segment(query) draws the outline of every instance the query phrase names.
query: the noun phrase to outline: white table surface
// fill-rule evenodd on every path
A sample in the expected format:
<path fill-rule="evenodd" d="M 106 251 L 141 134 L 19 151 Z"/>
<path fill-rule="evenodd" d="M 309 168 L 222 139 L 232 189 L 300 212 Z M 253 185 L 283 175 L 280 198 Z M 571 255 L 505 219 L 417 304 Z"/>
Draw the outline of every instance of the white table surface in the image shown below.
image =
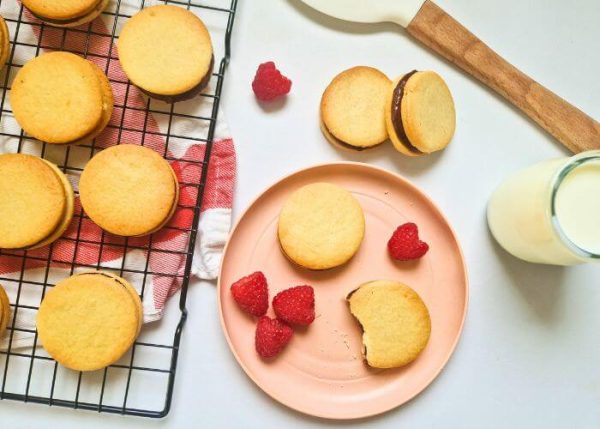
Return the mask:
<path fill-rule="evenodd" d="M 240 0 L 233 39 L 233 56 L 225 84 L 224 105 L 235 138 L 239 162 L 235 206 L 235 218 L 259 192 L 281 176 L 312 164 L 344 160 L 367 161 L 408 177 L 429 194 L 448 216 L 464 248 L 470 276 L 470 302 L 465 329 L 456 351 L 438 379 L 416 399 L 387 414 L 360 423 L 374 427 L 497 428 L 513 427 L 600 428 L 600 266 L 565 268 L 530 265 L 510 257 L 494 243 L 487 230 L 484 216 L 486 202 L 493 188 L 512 171 L 548 157 L 567 154 L 552 139 L 503 100 L 407 37 L 406 33 L 393 25 L 355 26 L 325 18 L 293 0 Z M 190 313 L 183 336 L 172 409 L 168 417 L 159 421 L 21 404 L 9 401 L 0 402 L 0 428 L 56 427 L 67 428 L 241 427 L 282 428 L 324 425 L 328 423 L 290 411 L 265 395 L 247 378 L 232 357 L 220 329 L 214 284 L 197 282 L 190 287 L 188 302 Z M 352 65 L 371 65 L 393 77 L 414 68 L 436 70 L 446 78 L 455 98 L 459 122 L 453 142 L 442 154 L 408 160 L 392 150 L 390 145 L 360 155 L 337 151 L 325 142 L 318 129 L 318 105 L 322 91 L 334 75 Z M 563 1 L 555 0 L 438 0 L 438 4 L 521 69 L 596 118 L 600 118 L 600 3 L 596 0 Z M 289 98 L 265 111 L 255 102 L 250 86 L 257 64 L 272 59 L 294 82 Z"/>

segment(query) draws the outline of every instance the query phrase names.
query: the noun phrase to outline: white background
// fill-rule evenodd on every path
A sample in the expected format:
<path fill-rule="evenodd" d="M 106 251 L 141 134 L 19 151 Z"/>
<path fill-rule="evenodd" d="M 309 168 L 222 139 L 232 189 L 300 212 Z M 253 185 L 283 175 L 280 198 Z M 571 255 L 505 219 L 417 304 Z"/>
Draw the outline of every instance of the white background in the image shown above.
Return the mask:
<path fill-rule="evenodd" d="M 375 164 L 410 178 L 438 203 L 455 228 L 466 255 L 470 278 L 470 303 L 464 332 L 456 351 L 439 378 L 415 400 L 387 414 L 359 423 L 373 427 L 500 428 L 511 427 L 600 428 L 600 266 L 565 268 L 529 265 L 510 257 L 491 240 L 484 218 L 486 201 L 496 185 L 512 171 L 547 158 L 567 154 L 550 137 L 496 95 L 407 37 L 406 33 L 393 25 L 355 26 L 320 16 L 293 0 L 240 0 L 233 39 L 233 56 L 226 81 L 223 106 L 235 138 L 239 160 L 235 208 L 236 218 L 258 193 L 278 178 L 302 167 L 331 161 L 352 160 Z M 190 287 L 188 302 L 190 313 L 183 337 L 172 410 L 167 419 L 156 421 L 21 404 L 8 401 L 0 402 L 0 428 L 36 427 L 67 428 L 241 427 L 282 428 L 325 425 L 329 422 L 309 418 L 280 406 L 255 387 L 234 361 L 220 330 L 214 284 L 198 282 Z M 454 94 L 458 116 L 457 132 L 451 145 L 442 154 L 408 160 L 392 150 L 391 145 L 362 154 L 341 153 L 326 143 L 318 129 L 318 104 L 323 90 L 333 75 L 353 65 L 373 65 L 393 77 L 413 69 L 434 69 L 444 76 Z M 438 0 L 438 4 L 522 70 L 596 118 L 600 118 L 600 6 L 599 0 Z M 272 59 L 293 81 L 292 92 L 285 102 L 263 110 L 255 101 L 249 86 L 258 63 Z"/>

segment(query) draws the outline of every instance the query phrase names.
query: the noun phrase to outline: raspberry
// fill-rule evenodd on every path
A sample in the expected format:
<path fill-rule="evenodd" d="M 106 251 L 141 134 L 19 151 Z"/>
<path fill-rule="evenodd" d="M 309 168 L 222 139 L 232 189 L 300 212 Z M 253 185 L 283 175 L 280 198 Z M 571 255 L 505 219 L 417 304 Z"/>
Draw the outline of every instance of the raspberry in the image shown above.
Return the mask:
<path fill-rule="evenodd" d="M 391 256 L 395 259 L 404 261 L 418 259 L 427 253 L 429 248 L 428 244 L 420 240 L 418 234 L 418 228 L 416 224 L 412 223 L 405 223 L 397 228 L 388 242 L 388 249 Z"/>
<path fill-rule="evenodd" d="M 263 273 L 258 271 L 240 279 L 231 285 L 231 292 L 235 300 L 242 310 L 252 315 L 259 317 L 264 315 L 267 311 L 269 305 L 268 298 L 268 288 L 267 281 Z"/>
<path fill-rule="evenodd" d="M 292 82 L 287 77 L 283 76 L 279 70 L 275 66 L 274 62 L 270 61 L 259 65 L 254 79 L 252 83 L 253 90 L 257 98 L 262 101 L 271 101 L 290 92 Z"/>
<path fill-rule="evenodd" d="M 279 293 L 273 298 L 273 309 L 278 319 L 291 324 L 308 325 L 314 321 L 315 315 L 315 308 L 314 291 L 312 287 L 307 285 L 303 285 L 290 288 Z"/>
<path fill-rule="evenodd" d="M 255 347 L 258 354 L 264 358 L 270 358 L 279 354 L 291 339 L 293 335 L 293 330 L 287 325 L 277 319 L 272 319 L 267 316 L 263 316 L 258 320 L 255 337 Z"/>

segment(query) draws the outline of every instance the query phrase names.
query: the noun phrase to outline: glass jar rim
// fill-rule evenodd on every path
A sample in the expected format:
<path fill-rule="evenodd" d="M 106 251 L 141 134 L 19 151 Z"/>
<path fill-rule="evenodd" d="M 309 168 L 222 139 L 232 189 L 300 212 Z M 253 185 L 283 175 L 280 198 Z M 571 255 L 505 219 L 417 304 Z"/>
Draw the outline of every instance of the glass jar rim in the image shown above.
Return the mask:
<path fill-rule="evenodd" d="M 600 259 L 600 254 L 591 251 L 580 246 L 572 240 L 571 240 L 562 227 L 558 218 L 556 207 L 556 201 L 558 192 L 565 178 L 573 171 L 577 168 L 589 162 L 596 161 L 600 161 L 600 150 L 593 150 L 580 153 L 569 158 L 554 175 L 552 179 L 551 186 L 550 213 L 550 218 L 553 229 L 565 246 L 578 257 L 589 260 L 593 260 Z"/>

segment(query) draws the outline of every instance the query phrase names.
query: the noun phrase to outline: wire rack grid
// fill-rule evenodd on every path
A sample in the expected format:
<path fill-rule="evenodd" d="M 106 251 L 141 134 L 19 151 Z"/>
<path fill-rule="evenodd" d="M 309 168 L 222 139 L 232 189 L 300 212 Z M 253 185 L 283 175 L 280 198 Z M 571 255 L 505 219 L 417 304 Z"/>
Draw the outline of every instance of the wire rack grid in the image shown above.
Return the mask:
<path fill-rule="evenodd" d="M 29 251 L 0 251 L 0 257 L 15 265 L 15 275 L 0 274 L 0 282 L 7 288 L 13 287 L 16 297 L 11 304 L 12 316 L 4 341 L 8 342 L 6 350 L 0 350 L 0 399 L 4 399 L 105 412 L 158 418 L 166 415 L 170 410 L 182 330 L 187 316 L 186 299 L 198 223 L 206 184 L 223 84 L 230 53 L 230 39 L 238 0 L 163 0 L 159 2 L 147 0 L 111 0 L 101 19 L 107 25 L 100 29 L 93 23 L 71 29 L 58 29 L 39 22 L 16 0 L 0 0 L 0 11 L 8 24 L 10 37 L 10 55 L 0 80 L 0 120 L 6 122 L 12 115 L 8 102 L 11 82 L 16 72 L 26 62 L 18 60 L 27 49 L 30 58 L 48 50 L 67 50 L 90 59 L 102 60 L 113 88 L 119 85 L 125 95 L 115 100 L 113 119 L 108 127 L 112 137 L 108 144 L 98 143 L 98 139 L 87 145 L 59 147 L 39 142 L 24 134 L 22 130 L 12 131 L 6 127 L 0 128 L 0 139 L 15 152 L 34 153 L 56 163 L 65 174 L 78 175 L 83 168 L 72 160 L 88 159 L 108 145 L 120 143 L 124 136 L 137 136 L 139 144 L 148 145 L 154 137 L 164 140 L 164 158 L 200 170 L 199 180 L 187 181 L 180 178 L 180 189 L 192 189 L 195 196 L 190 203 L 178 203 L 178 212 L 186 212 L 190 221 L 186 227 L 166 226 L 167 231 L 185 236 L 185 241 L 178 250 L 166 250 L 153 240 L 155 233 L 144 241 L 116 238 L 102 232 L 97 238 L 82 235 L 83 225 L 91 221 L 77 204 L 71 227 L 75 232 L 58 240 L 70 244 L 71 251 L 68 255 L 55 253 L 56 241 L 42 253 Z M 159 327 L 145 327 L 128 354 L 106 369 L 89 373 L 70 371 L 57 364 L 39 345 L 36 330 L 19 328 L 17 321 L 21 314 L 36 312 L 47 290 L 59 280 L 53 270 L 54 265 L 63 267 L 62 277 L 82 270 L 109 269 L 140 287 L 142 300 L 151 276 L 172 277 L 181 284 L 178 315 L 166 315 Z M 130 102 L 132 84 L 125 78 L 111 77 L 109 71 L 117 60 L 115 45 L 121 25 L 136 12 L 151 3 L 173 4 L 191 10 L 200 16 L 211 15 L 220 36 L 217 40 L 209 24 L 215 47 L 215 65 L 210 86 L 190 103 L 205 103 L 207 115 L 201 116 L 184 108 L 187 102 L 168 104 L 143 97 L 144 106 Z M 181 257 L 183 269 L 177 274 L 160 272 L 151 268 L 151 256 L 169 255 Z M 178 142 L 202 144 L 205 148 L 202 159 L 175 158 L 168 147 Z M 197 121 L 204 124 L 205 135 L 187 135 L 178 132 L 177 121 Z M 24 349 L 14 346 L 15 333 L 24 332 L 33 335 L 33 346 Z M 142 268 L 129 266 L 126 256 L 132 249 L 143 255 Z M 128 129 L 127 115 L 143 115 L 142 129 Z M 167 131 L 149 130 L 150 117 L 162 117 Z M 109 251 L 120 262 L 119 267 L 106 263 L 103 257 Z M 28 31 L 37 33 L 37 43 L 22 39 L 21 35 Z M 94 39 L 108 45 L 107 52 L 94 50 Z M 95 249 L 94 262 L 79 256 L 91 248 Z M 4 14 L 7 6 L 12 8 L 14 14 Z M 149 392 L 153 392 L 152 401 L 146 401 Z"/>

